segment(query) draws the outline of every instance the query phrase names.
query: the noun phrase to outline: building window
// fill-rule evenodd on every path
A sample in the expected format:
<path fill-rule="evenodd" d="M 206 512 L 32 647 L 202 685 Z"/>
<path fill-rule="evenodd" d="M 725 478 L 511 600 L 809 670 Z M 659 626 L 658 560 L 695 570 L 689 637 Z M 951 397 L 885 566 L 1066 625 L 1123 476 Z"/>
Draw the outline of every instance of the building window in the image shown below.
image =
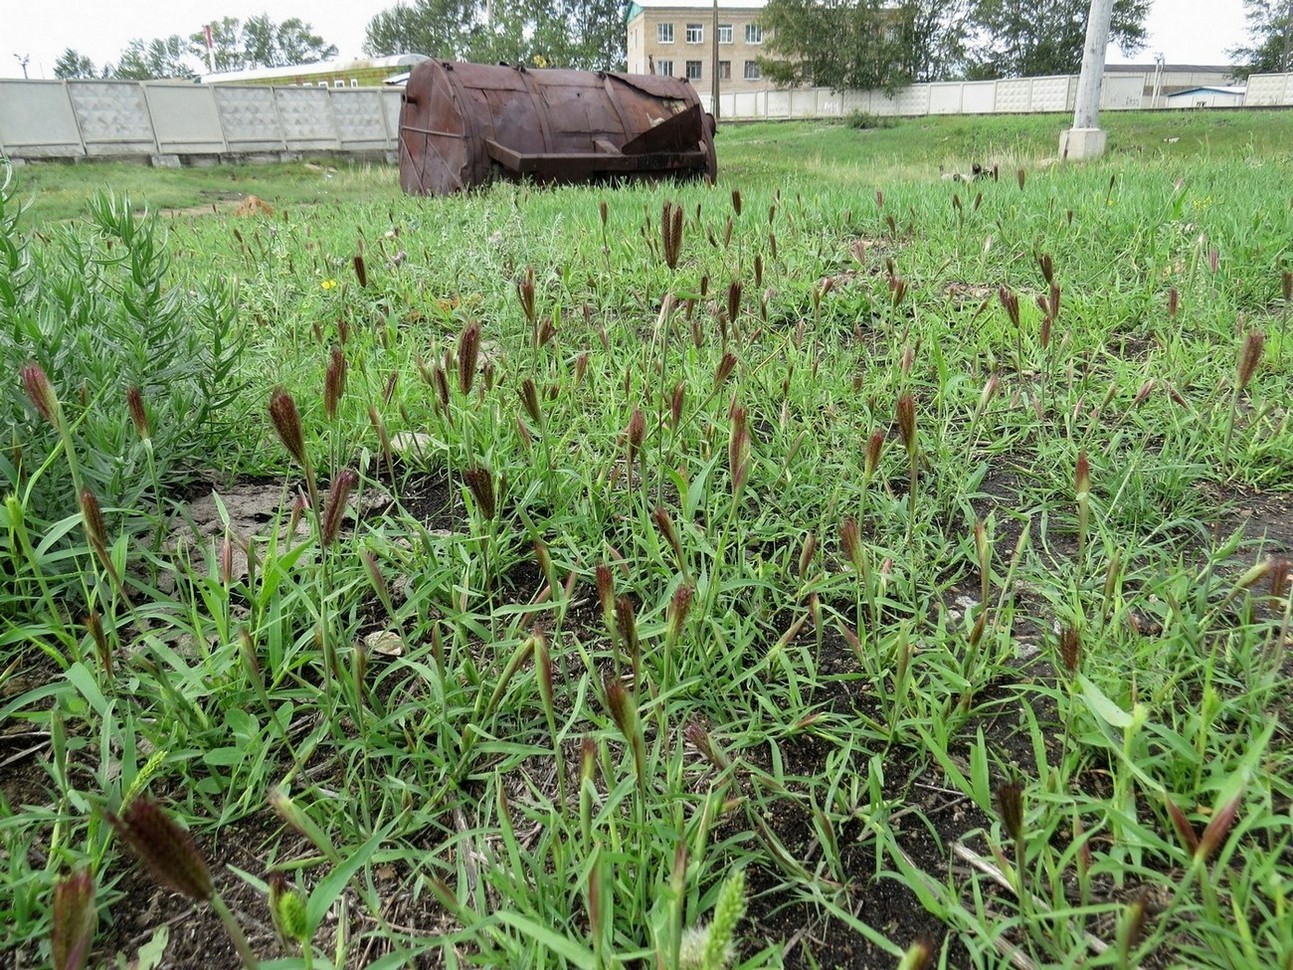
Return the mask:
<path fill-rule="evenodd" d="M 721 80 L 731 80 L 731 61 L 719 61 L 718 66 L 718 78 Z"/>
<path fill-rule="evenodd" d="M 663 44 L 670 44 L 675 42 L 674 25 L 671 23 L 659 23 L 657 26 L 657 42 Z"/>
<path fill-rule="evenodd" d="M 685 39 L 688 44 L 696 44 L 703 43 L 704 39 L 704 25 L 696 23 L 688 23 L 685 29 Z"/>
<path fill-rule="evenodd" d="M 760 24 L 754 23 L 752 24 L 746 24 L 744 30 L 746 44 L 761 44 L 763 40 L 762 30 Z"/>
<path fill-rule="evenodd" d="M 345 81 L 341 79 L 336 79 L 333 86 L 336 88 L 345 88 Z"/>
<path fill-rule="evenodd" d="M 656 74 L 662 76 L 673 76 L 673 64 L 672 60 L 665 59 L 655 60 L 656 70 Z"/>
<path fill-rule="evenodd" d="M 719 24 L 717 30 L 718 42 L 721 44 L 729 44 L 733 43 L 733 25 L 729 24 Z"/>
<path fill-rule="evenodd" d="M 758 80 L 761 76 L 759 65 L 757 61 L 747 60 L 744 64 L 744 79 L 749 80 Z"/>
<path fill-rule="evenodd" d="M 688 60 L 685 64 L 686 79 L 694 81 L 702 79 L 702 62 L 698 60 Z"/>
<path fill-rule="evenodd" d="M 357 78 L 351 78 L 349 83 L 351 88 L 357 88 L 360 86 Z"/>

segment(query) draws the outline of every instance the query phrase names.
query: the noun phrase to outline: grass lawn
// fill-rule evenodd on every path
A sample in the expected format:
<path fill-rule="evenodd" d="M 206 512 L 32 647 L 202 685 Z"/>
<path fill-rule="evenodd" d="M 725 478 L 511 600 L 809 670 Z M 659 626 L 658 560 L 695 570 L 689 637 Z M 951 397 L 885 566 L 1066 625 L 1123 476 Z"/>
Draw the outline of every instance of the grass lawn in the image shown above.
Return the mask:
<path fill-rule="evenodd" d="M 1293 967 L 1293 743 L 1288 726 L 1293 538 L 1293 112 L 1109 113 L 1110 155 L 1084 168 L 1052 161 L 1064 117 L 918 119 L 870 130 L 820 123 L 724 125 L 718 136 L 720 183 L 550 190 L 504 185 L 450 200 L 404 198 L 390 168 L 333 163 L 164 171 L 121 165 L 30 165 L 14 170 L 0 209 L 0 431 L 0 910 L 3 953 L 18 965 L 105 966 L 740 968 Z"/>

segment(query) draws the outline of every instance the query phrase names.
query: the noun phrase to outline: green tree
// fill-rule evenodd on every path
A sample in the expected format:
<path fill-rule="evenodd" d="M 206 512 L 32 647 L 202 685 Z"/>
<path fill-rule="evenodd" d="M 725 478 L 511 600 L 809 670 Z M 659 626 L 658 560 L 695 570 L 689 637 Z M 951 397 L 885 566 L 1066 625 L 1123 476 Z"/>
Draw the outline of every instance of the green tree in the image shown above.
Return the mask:
<path fill-rule="evenodd" d="M 157 38 L 147 42 L 140 39 L 131 40 L 116 66 L 109 69 L 108 73 L 115 78 L 139 80 L 150 79 L 191 77 L 198 71 L 190 56 L 188 42 L 178 34 L 165 38 Z"/>
<path fill-rule="evenodd" d="M 767 56 L 759 60 L 764 76 L 775 83 L 790 85 L 806 83 L 838 89 L 894 88 L 910 81 L 902 55 L 901 24 L 896 14 L 880 0 L 769 0 L 758 19 L 765 32 Z"/>
<path fill-rule="evenodd" d="M 102 76 L 101 72 L 89 57 L 72 48 L 67 48 L 55 63 L 53 70 L 55 77 L 60 79 L 81 78 L 94 78 Z"/>
<path fill-rule="evenodd" d="M 218 72 L 242 70 L 247 66 L 241 41 L 241 23 L 238 18 L 224 17 L 211 23 L 214 69 Z M 190 35 L 189 53 L 204 65 L 208 65 L 208 51 L 204 30 L 199 30 Z"/>
<path fill-rule="evenodd" d="M 1226 52 L 1236 64 L 1234 76 L 1241 79 L 1257 73 L 1286 73 L 1293 70 L 1293 0 L 1245 0 L 1246 16 L 1251 45 L 1239 47 Z"/>
<path fill-rule="evenodd" d="M 246 67 L 280 67 L 312 63 L 335 57 L 339 51 L 336 46 L 328 43 L 319 35 L 312 32 L 312 26 L 294 17 L 277 24 L 265 13 L 248 18 L 242 26 L 240 36 L 244 62 Z"/>
<path fill-rule="evenodd" d="M 972 52 L 970 75 L 979 78 L 1017 77 L 1074 74 L 1080 72 L 1090 0 L 1057 0 L 1044 4 L 1029 0 L 979 0 L 971 22 L 982 38 Z M 1146 37 L 1144 23 L 1152 0 L 1114 0 L 1110 37 L 1126 55 L 1144 48 Z"/>
<path fill-rule="evenodd" d="M 498 62 L 591 69 L 622 69 L 625 59 L 625 35 L 622 5 L 616 0 L 489 0 L 416 0 L 411 4 L 402 2 L 375 15 L 367 26 L 364 51 L 374 56 L 401 53 L 420 53 L 439 58 L 486 63 Z"/>
<path fill-rule="evenodd" d="M 906 0 L 897 6 L 899 51 L 901 75 L 917 83 L 963 78 L 967 65 L 967 43 L 973 6 L 972 0 Z"/>
<path fill-rule="evenodd" d="M 464 59 L 470 46 L 473 26 L 483 17 L 482 5 L 476 0 L 416 0 L 412 5 L 400 3 L 375 15 L 368 24 L 363 49 L 366 53 L 376 56 L 404 53 L 420 53 L 433 57 L 458 60 Z"/>

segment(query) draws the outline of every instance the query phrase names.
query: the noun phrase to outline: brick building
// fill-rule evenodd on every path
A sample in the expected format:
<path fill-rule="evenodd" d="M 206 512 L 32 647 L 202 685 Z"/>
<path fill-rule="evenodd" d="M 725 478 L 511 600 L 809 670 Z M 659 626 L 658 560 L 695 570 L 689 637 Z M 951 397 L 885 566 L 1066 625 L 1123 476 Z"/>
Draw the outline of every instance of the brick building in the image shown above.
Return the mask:
<path fill-rule="evenodd" d="M 691 4 L 678 0 L 631 0 L 627 19 L 627 70 L 634 73 L 653 73 L 688 79 L 705 96 L 712 90 L 713 44 L 715 27 L 713 3 L 702 0 Z M 758 21 L 764 0 L 719 0 L 717 29 L 719 82 L 722 93 L 761 89 L 770 86 L 761 77 L 757 58 L 763 53 L 766 37 Z"/>

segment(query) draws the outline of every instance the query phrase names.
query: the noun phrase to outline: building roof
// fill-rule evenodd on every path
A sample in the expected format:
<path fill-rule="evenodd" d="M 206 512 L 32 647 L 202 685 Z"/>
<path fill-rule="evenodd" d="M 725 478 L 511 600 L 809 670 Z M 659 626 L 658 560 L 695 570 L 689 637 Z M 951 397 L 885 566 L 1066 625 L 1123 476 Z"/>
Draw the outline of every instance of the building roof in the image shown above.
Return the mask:
<path fill-rule="evenodd" d="M 236 80 L 270 80 L 325 73 L 340 73 L 362 69 L 383 68 L 394 68 L 410 66 L 427 59 L 426 55 L 406 53 L 342 61 L 319 62 L 270 68 L 256 68 L 244 70 L 203 74 L 197 79 L 202 83 L 218 83 Z"/>
<path fill-rule="evenodd" d="M 1235 65 L 1230 65 L 1163 64 L 1164 73 L 1203 73 L 1224 74 L 1228 75 L 1235 70 Z M 1105 73 L 1154 73 L 1159 69 L 1155 63 L 1147 64 L 1106 64 Z"/>
<path fill-rule="evenodd" d="M 713 10 L 713 0 L 632 0 L 629 5 L 627 19 L 631 19 L 643 10 L 649 8 L 654 9 L 658 8 L 692 10 L 699 12 Z M 766 0 L 718 0 L 718 9 L 761 10 L 766 4 Z"/>

